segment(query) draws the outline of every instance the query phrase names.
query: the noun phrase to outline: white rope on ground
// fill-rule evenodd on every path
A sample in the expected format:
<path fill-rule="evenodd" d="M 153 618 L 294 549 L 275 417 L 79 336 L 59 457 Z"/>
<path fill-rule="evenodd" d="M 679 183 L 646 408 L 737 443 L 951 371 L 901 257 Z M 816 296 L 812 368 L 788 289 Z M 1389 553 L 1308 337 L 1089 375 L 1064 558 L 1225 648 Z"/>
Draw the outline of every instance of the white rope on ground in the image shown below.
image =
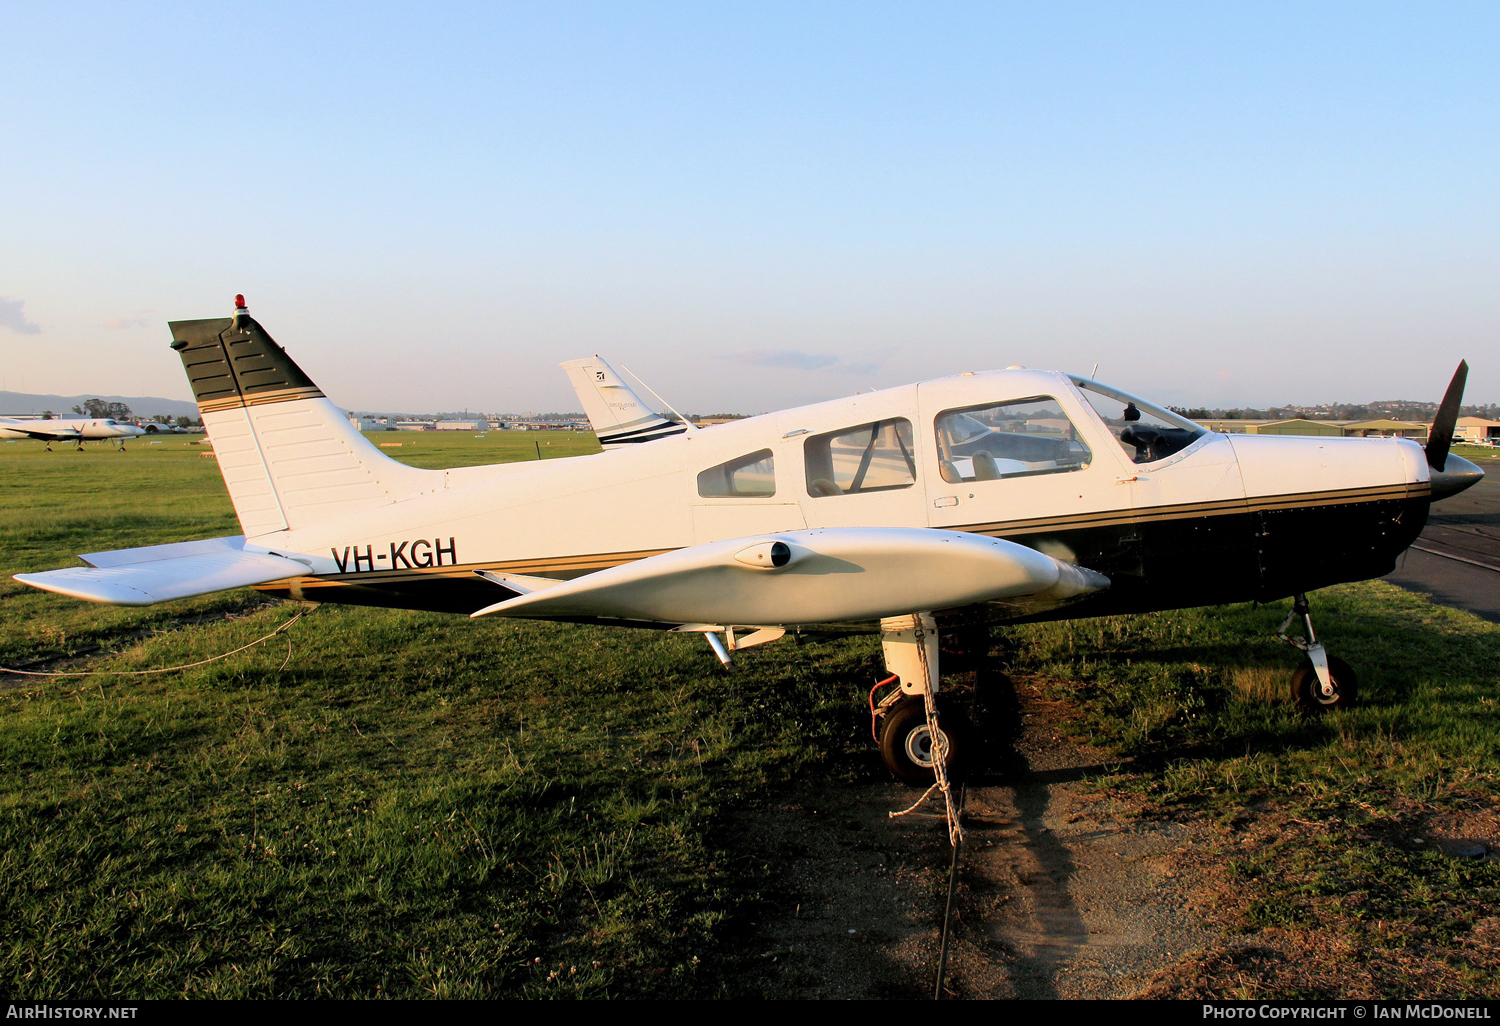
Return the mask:
<path fill-rule="evenodd" d="M 213 657 L 182 665 L 156 669 L 138 670 L 44 671 L 29 671 L 0 666 L 0 672 L 37 677 L 83 677 L 99 675 L 146 675 L 180 671 L 212 663 L 247 650 L 285 632 L 309 611 L 303 608 L 272 632 L 245 645 Z M 281 670 L 289 663 L 291 656 L 291 640 L 288 636 L 288 653 Z"/>
<path fill-rule="evenodd" d="M 923 804 L 926 800 L 939 785 L 935 782 L 911 806 L 904 810 L 897 812 L 888 812 L 888 818 L 896 818 L 910 814 Z"/>

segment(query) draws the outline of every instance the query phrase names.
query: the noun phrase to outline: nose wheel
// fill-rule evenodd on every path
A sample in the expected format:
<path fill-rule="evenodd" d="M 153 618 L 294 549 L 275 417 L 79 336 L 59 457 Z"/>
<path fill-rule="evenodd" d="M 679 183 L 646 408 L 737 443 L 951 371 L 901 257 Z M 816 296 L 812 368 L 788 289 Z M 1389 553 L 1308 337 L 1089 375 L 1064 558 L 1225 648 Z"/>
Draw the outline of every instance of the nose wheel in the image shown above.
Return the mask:
<path fill-rule="evenodd" d="M 1293 674 L 1291 687 L 1293 701 L 1299 708 L 1312 712 L 1320 712 L 1349 707 L 1355 703 L 1357 696 L 1357 678 L 1351 667 L 1338 657 L 1327 656 L 1327 667 L 1329 679 L 1326 685 L 1320 678 L 1311 660 L 1305 660 Z"/>
<path fill-rule="evenodd" d="M 1322 644 L 1318 642 L 1312 626 L 1306 594 L 1299 593 L 1295 597 L 1293 606 L 1277 632 L 1278 637 L 1306 653 L 1307 657 L 1292 676 L 1292 699 L 1299 708 L 1311 712 L 1323 712 L 1350 707 L 1355 703 L 1357 694 L 1357 677 L 1351 667 L 1341 659 L 1327 654 Z M 1287 632 L 1299 616 L 1303 620 L 1306 638 L 1291 637 Z"/>

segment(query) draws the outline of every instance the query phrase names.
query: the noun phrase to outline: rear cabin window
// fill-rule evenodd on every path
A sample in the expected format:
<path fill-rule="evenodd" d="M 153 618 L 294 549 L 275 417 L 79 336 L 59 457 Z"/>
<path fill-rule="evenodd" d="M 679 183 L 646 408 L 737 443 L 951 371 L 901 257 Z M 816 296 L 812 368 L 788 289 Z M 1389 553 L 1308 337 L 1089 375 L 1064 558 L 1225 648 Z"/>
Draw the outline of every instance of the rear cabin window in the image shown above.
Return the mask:
<path fill-rule="evenodd" d="M 1093 455 L 1056 399 L 1049 397 L 1034 398 L 949 411 L 940 414 L 935 422 L 941 478 L 950 483 L 973 482 L 1037 474 L 1067 472 L 1088 468 Z"/>
<path fill-rule="evenodd" d="M 773 452 L 767 448 L 716 466 L 700 473 L 697 478 L 698 494 L 706 498 L 745 497 L 767 497 L 775 495 L 775 482 Z"/>
<path fill-rule="evenodd" d="M 893 418 L 809 437 L 805 443 L 805 463 L 808 494 L 817 497 L 864 493 L 910 487 L 915 481 L 916 471 L 912 445 L 912 426 L 905 418 Z"/>

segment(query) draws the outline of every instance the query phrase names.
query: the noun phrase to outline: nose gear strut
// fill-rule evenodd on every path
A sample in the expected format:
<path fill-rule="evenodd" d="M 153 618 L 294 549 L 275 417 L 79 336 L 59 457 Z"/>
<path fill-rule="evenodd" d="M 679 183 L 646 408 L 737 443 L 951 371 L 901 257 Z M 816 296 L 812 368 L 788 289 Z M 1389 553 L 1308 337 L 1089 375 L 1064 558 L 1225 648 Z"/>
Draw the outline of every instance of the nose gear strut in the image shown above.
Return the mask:
<path fill-rule="evenodd" d="M 1292 680 L 1293 699 L 1302 708 L 1320 711 L 1351 706 L 1355 699 L 1357 680 L 1353 670 L 1343 660 L 1328 655 L 1324 646 L 1318 641 L 1311 622 L 1308 599 L 1304 593 L 1296 593 L 1291 610 L 1277 631 L 1277 637 L 1306 653 L 1307 659 L 1294 674 Z M 1291 636 L 1287 632 L 1299 615 L 1303 622 L 1305 638 Z"/>

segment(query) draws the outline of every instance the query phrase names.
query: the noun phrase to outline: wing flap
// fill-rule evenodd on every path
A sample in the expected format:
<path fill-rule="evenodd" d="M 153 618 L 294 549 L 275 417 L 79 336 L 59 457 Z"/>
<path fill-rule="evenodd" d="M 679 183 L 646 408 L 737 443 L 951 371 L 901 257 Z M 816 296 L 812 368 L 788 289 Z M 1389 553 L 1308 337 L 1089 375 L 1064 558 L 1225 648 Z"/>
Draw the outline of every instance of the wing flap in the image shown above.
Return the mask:
<path fill-rule="evenodd" d="M 209 547 L 209 542 L 243 543 L 243 539 L 216 539 L 178 545 L 203 547 L 203 551 L 118 562 L 109 558 L 124 553 L 141 553 L 178 548 L 172 545 L 89 555 L 92 566 L 13 575 L 17 581 L 39 589 L 89 601 L 120 605 L 145 605 L 295 577 L 309 572 L 308 566 L 296 560 L 267 553 L 246 552 L 229 544 Z"/>
<path fill-rule="evenodd" d="M 80 554 L 79 558 L 91 567 L 104 568 L 148 562 L 191 555 L 220 552 L 242 552 L 245 540 L 244 536 L 224 537 L 92 553 Z"/>

